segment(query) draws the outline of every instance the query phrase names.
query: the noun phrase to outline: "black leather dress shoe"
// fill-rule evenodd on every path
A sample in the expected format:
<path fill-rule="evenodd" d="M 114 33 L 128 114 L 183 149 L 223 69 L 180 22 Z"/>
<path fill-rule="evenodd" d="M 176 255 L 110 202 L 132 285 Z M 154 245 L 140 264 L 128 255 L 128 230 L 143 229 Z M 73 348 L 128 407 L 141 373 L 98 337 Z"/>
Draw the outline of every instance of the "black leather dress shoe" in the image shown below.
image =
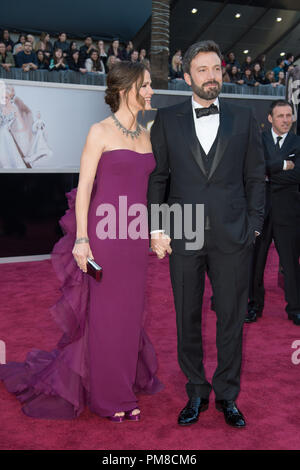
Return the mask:
<path fill-rule="evenodd" d="M 249 309 L 251 310 L 248 310 L 247 314 L 244 320 L 245 323 L 249 323 L 254 322 L 257 320 L 257 315 L 255 310 L 253 309 Z"/>
<path fill-rule="evenodd" d="M 300 325 L 300 313 L 288 313 L 288 317 L 290 321 L 291 319 L 295 325 Z"/>
<path fill-rule="evenodd" d="M 186 406 L 182 410 L 179 415 L 178 420 L 178 424 L 183 426 L 190 425 L 198 421 L 199 414 L 204 411 L 208 409 L 209 404 L 209 400 L 207 399 L 203 399 L 200 397 L 196 397 L 189 399 L 189 400 Z"/>
<path fill-rule="evenodd" d="M 246 423 L 244 416 L 236 406 L 235 402 L 232 400 L 216 400 L 216 409 L 224 413 L 224 415 L 226 423 L 232 426 L 240 428 L 245 427 Z"/>
<path fill-rule="evenodd" d="M 262 316 L 262 311 L 254 308 L 249 308 L 246 316 L 244 322 L 247 323 L 255 322 L 258 318 Z"/>

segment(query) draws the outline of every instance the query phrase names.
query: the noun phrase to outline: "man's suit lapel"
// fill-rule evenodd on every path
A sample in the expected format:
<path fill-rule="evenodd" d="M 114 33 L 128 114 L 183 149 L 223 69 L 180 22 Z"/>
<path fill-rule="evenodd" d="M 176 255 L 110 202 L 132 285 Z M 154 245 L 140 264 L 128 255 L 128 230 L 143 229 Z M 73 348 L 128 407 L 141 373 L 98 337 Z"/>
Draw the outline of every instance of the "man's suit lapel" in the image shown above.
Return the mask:
<path fill-rule="evenodd" d="M 215 154 L 212 163 L 208 178 L 209 180 L 215 171 L 221 160 L 232 135 L 233 131 L 233 124 L 234 116 L 232 112 L 228 106 L 223 102 L 219 98 L 220 114 L 220 122 L 218 134 L 218 140 Z"/>
<path fill-rule="evenodd" d="M 279 159 L 282 155 L 282 157 L 287 155 L 288 151 L 293 148 L 294 141 L 295 139 L 295 135 L 291 132 L 289 132 L 284 141 L 284 142 L 279 151 L 277 149 L 277 154 Z M 274 158 L 275 153 L 274 152 L 275 148 L 275 144 L 271 131 L 271 129 L 264 134 L 265 136 L 265 142 L 268 152 L 269 158 Z"/>
<path fill-rule="evenodd" d="M 205 176 L 207 176 L 203 162 L 200 150 L 199 143 L 196 133 L 194 122 L 193 114 L 193 110 L 191 98 L 183 103 L 181 111 L 177 113 L 177 114 L 183 134 L 189 146 L 193 156 L 196 162 Z"/>
<path fill-rule="evenodd" d="M 194 123 L 192 103 L 190 99 L 183 103 L 182 108 L 177 114 L 184 135 L 188 143 L 194 158 L 204 175 L 209 179 L 211 178 L 220 162 L 232 135 L 234 116 L 229 107 L 219 99 L 220 107 L 220 123 L 218 133 L 218 141 L 215 154 L 216 155 L 212 156 L 213 160 L 210 171 L 208 176 L 207 176 L 200 151 L 199 142 L 197 137 Z"/>
<path fill-rule="evenodd" d="M 265 145 L 267 150 L 268 158 L 272 158 L 272 156 L 274 153 L 275 146 L 271 130 L 268 130 L 268 131 L 264 133 L 264 137 Z"/>
<path fill-rule="evenodd" d="M 293 146 L 295 138 L 295 134 L 294 134 L 291 132 L 289 132 L 285 139 L 283 144 L 280 150 L 286 157 L 286 154 L 290 151 L 288 150 L 293 148 Z"/>

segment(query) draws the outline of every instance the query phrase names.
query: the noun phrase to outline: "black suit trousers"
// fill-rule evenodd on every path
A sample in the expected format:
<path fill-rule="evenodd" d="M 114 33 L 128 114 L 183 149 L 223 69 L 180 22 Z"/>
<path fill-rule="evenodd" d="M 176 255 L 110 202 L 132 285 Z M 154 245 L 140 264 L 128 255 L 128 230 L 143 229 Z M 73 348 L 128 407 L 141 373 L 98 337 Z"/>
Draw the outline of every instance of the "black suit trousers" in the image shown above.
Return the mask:
<path fill-rule="evenodd" d="M 240 373 L 242 354 L 242 338 L 245 313 L 247 307 L 250 263 L 253 246 L 245 246 L 237 252 L 228 254 L 218 250 L 212 239 L 211 233 L 208 229 L 205 233 L 205 240 L 203 248 L 197 253 L 184 255 L 173 252 L 170 256 L 170 272 L 176 312 L 178 348 L 178 358 L 179 364 L 188 381 L 186 388 L 189 397 L 196 396 L 208 398 L 210 392 L 213 387 L 217 399 L 235 400 L 240 390 Z M 206 268 L 208 268 L 213 291 L 217 318 L 217 338 L 218 364 L 212 380 L 212 385 L 206 380 L 203 362 L 202 333 L 202 305 L 205 281 Z"/>
<path fill-rule="evenodd" d="M 279 253 L 280 263 L 283 268 L 284 278 L 285 299 L 287 303 L 286 309 L 287 313 L 296 313 L 300 314 L 300 267 L 299 263 L 300 249 L 300 228 L 295 226 L 289 226 L 274 224 L 273 228 L 274 234 L 275 245 L 278 252 Z"/>
<path fill-rule="evenodd" d="M 251 265 L 249 289 L 249 306 L 259 312 L 262 312 L 264 307 L 265 290 L 264 285 L 264 273 L 269 250 L 273 237 L 273 225 L 270 211 L 264 222 L 262 233 L 256 238 Z"/>
<path fill-rule="evenodd" d="M 300 267 L 299 263 L 300 249 L 300 229 L 295 226 L 290 226 L 274 224 L 272 220 L 271 210 L 265 221 L 261 235 L 257 238 L 255 243 L 250 274 L 249 293 L 249 307 L 253 308 L 257 311 L 263 311 L 265 294 L 264 283 L 264 274 L 269 248 L 273 238 L 280 259 L 280 263 L 283 268 L 284 278 L 285 299 L 287 303 L 286 310 L 289 313 L 300 313 Z"/>

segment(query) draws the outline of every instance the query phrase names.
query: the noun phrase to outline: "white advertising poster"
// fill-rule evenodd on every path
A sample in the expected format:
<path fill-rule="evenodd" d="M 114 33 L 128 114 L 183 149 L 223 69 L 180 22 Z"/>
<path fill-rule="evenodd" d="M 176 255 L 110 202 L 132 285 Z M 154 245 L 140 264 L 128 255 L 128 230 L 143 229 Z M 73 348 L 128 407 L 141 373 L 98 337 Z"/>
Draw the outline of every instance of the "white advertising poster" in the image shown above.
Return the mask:
<path fill-rule="evenodd" d="M 109 116 L 111 112 L 104 100 L 105 87 L 82 85 L 12 80 L 0 80 L 0 173 L 41 173 L 45 172 L 58 173 L 75 173 L 79 171 L 81 155 L 88 132 L 91 125 Z M 185 91 L 156 90 L 152 100 L 152 111 L 146 111 L 144 116 L 140 113 L 139 122 L 150 130 L 157 108 L 169 106 L 188 99 L 192 92 Z M 244 105 L 252 107 L 262 127 L 268 124 L 266 118 L 270 100 L 274 100 L 273 96 L 222 95 L 221 97 L 228 100 L 236 100 Z"/>
<path fill-rule="evenodd" d="M 104 87 L 49 83 L 1 80 L 0 85 L 0 172 L 65 172 L 78 171 L 82 151 L 89 129 L 92 124 L 105 118 L 111 113 L 104 101 Z"/>

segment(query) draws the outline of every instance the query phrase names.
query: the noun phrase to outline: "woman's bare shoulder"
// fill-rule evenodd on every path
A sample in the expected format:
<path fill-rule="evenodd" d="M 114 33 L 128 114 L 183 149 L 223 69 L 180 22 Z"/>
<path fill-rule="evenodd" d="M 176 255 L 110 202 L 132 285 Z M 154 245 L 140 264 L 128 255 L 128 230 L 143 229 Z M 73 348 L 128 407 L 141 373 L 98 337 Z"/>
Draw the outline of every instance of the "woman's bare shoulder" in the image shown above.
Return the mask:
<path fill-rule="evenodd" d="M 103 134 L 107 132 L 111 127 L 111 119 L 109 118 L 107 118 L 103 120 L 95 123 L 90 127 L 90 131 L 95 134 Z"/>
<path fill-rule="evenodd" d="M 88 140 L 102 142 L 103 147 L 104 146 L 106 142 L 107 138 L 109 138 L 110 134 L 111 125 L 109 122 L 109 118 L 106 119 L 92 124 L 89 130 L 88 136 Z"/>

